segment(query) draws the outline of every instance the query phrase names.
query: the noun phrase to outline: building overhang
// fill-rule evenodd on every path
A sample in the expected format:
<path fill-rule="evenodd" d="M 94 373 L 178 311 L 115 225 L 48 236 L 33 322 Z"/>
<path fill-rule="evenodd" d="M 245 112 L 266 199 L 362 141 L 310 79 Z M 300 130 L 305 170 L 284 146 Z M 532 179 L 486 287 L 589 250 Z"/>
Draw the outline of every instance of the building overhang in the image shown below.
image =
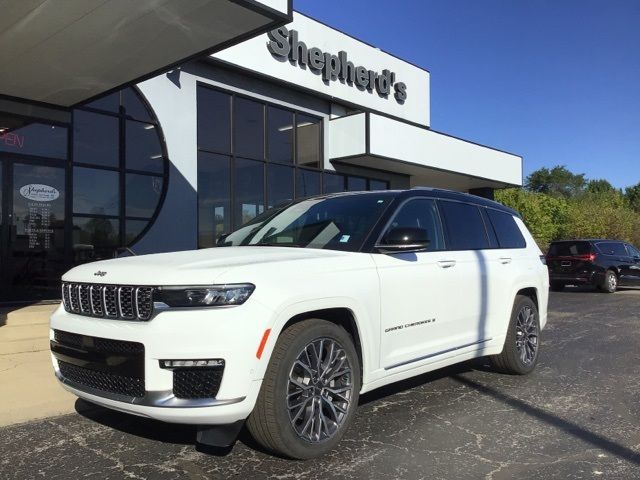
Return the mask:
<path fill-rule="evenodd" d="M 24 0 L 4 3 L 0 9 L 0 96 L 65 107 L 73 106 L 127 85 L 139 82 L 168 70 L 193 58 L 213 53 L 289 22 L 292 17 L 290 0 L 131 0 Z"/>
<path fill-rule="evenodd" d="M 431 186 L 466 191 L 479 188 L 502 188 L 522 185 L 522 157 L 389 118 L 368 112 L 362 112 L 332 119 L 329 123 L 329 160 L 335 164 L 346 164 L 408 175 L 412 186 Z"/>

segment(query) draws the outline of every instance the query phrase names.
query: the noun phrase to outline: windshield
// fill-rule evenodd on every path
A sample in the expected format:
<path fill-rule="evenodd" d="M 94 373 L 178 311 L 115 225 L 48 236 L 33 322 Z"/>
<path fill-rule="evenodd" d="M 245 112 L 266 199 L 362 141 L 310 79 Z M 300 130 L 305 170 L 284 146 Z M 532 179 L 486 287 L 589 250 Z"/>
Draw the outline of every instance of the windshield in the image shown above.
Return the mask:
<path fill-rule="evenodd" d="M 224 238 L 222 246 L 243 246 L 247 245 L 297 247 L 353 251 L 359 251 L 366 237 L 394 196 L 391 192 L 376 192 L 368 194 L 358 194 L 341 196 L 313 198 L 292 204 L 287 207 L 268 211 Z"/>

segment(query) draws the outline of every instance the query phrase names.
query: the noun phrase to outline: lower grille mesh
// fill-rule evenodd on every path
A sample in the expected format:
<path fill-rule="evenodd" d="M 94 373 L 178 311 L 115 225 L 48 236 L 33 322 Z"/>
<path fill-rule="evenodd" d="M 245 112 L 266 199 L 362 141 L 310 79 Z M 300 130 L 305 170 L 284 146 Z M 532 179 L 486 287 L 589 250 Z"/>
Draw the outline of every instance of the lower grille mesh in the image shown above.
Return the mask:
<path fill-rule="evenodd" d="M 63 377 L 79 384 L 99 390 L 131 397 L 143 397 L 145 394 L 145 387 L 143 378 L 130 377 L 99 371 L 89 369 L 81 367 L 61 361 L 58 361 L 60 372 Z"/>
<path fill-rule="evenodd" d="M 180 368 L 173 371 L 173 393 L 178 398 L 186 399 L 215 398 L 219 389 L 223 373 L 224 367 L 200 368 Z"/>

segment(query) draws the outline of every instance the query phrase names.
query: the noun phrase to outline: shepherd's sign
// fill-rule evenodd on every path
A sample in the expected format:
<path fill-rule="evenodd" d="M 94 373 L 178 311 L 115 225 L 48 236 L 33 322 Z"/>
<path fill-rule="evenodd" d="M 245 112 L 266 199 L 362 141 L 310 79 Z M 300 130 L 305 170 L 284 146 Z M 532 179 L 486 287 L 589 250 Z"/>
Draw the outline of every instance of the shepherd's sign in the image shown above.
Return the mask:
<path fill-rule="evenodd" d="M 401 104 L 407 99 L 407 87 L 405 83 L 396 81 L 396 74 L 388 69 L 377 72 L 362 66 L 356 66 L 353 62 L 349 61 L 347 52 L 341 51 L 336 55 L 314 47 L 309 48 L 306 44 L 298 39 L 298 31 L 281 27 L 268 33 L 269 40 L 267 47 L 274 57 L 287 58 L 294 64 L 307 67 L 322 74 L 323 80 L 327 82 L 339 80 L 362 90 L 375 91 L 381 96 L 387 98 L 393 90 L 393 95 L 396 101 Z"/>

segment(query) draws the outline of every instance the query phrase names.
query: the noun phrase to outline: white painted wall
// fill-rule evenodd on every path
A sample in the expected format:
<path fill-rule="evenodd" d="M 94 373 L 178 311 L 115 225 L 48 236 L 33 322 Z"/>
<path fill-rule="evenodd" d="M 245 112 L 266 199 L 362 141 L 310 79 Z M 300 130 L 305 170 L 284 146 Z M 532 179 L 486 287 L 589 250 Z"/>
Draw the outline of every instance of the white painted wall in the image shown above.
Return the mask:
<path fill-rule="evenodd" d="M 365 152 L 366 144 L 366 113 L 360 113 L 333 119 L 328 124 L 328 129 L 327 134 L 329 138 L 329 146 L 328 155 L 330 159 L 362 154 Z"/>
<path fill-rule="evenodd" d="M 288 14 L 288 0 L 255 0 L 256 2 L 264 5 L 285 14 Z"/>
<path fill-rule="evenodd" d="M 370 118 L 370 148 L 372 154 L 383 156 L 428 167 L 436 168 L 489 179 L 516 185 L 522 185 L 522 159 L 518 156 L 468 142 L 429 130 L 416 127 L 395 120 L 372 114 Z"/>
<path fill-rule="evenodd" d="M 236 66 L 319 93 L 368 109 L 380 112 L 428 127 L 430 120 L 429 72 L 417 67 L 294 11 L 293 22 L 287 25 L 288 30 L 294 29 L 299 32 L 299 40 L 304 42 L 309 48 L 316 47 L 323 51 L 337 55 L 341 51 L 346 51 L 350 60 L 357 66 L 361 65 L 377 72 L 381 72 L 386 68 L 396 73 L 396 82 L 404 82 L 407 86 L 407 98 L 404 104 L 399 104 L 391 94 L 386 98 L 381 97 L 374 91 L 362 91 L 354 86 L 337 80 L 325 83 L 322 77 L 309 69 L 274 58 L 267 48 L 268 38 L 266 34 L 254 38 L 214 54 L 213 57 Z"/>

